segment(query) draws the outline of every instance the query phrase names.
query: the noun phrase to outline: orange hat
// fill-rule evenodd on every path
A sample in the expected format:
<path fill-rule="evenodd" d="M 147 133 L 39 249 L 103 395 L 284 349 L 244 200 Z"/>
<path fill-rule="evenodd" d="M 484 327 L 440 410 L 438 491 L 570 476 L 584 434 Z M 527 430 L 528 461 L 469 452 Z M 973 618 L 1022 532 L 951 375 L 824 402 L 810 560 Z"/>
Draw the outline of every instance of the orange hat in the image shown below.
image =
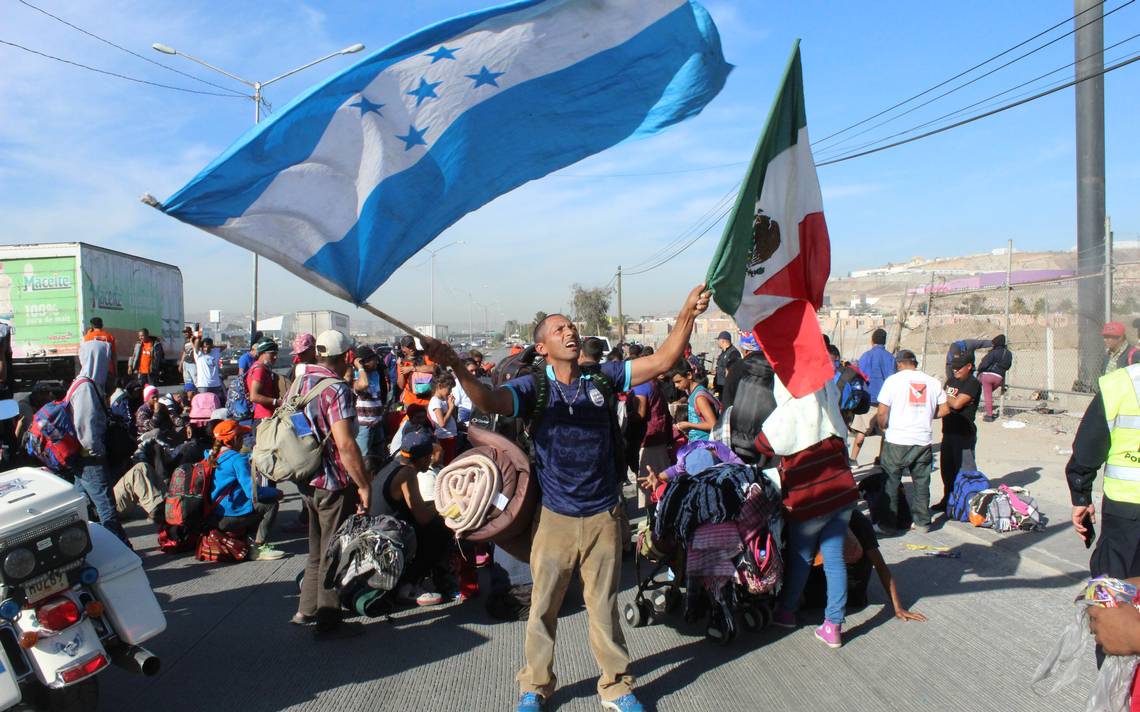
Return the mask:
<path fill-rule="evenodd" d="M 1119 322 L 1107 322 L 1102 329 L 1102 336 L 1119 337 L 1125 336 L 1125 328 L 1123 324 Z"/>
<path fill-rule="evenodd" d="M 251 428 L 240 425 L 237 421 L 231 420 L 223 420 L 214 427 L 213 434 L 216 439 L 221 442 L 226 443 L 230 442 L 244 434 L 251 432 Z"/>

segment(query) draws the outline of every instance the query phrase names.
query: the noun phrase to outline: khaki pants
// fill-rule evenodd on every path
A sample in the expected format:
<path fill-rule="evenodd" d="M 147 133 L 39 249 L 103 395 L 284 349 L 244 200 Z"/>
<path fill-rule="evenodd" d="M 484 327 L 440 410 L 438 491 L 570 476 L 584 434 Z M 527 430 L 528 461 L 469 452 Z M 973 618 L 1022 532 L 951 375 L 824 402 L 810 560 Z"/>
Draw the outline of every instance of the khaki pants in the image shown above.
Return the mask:
<path fill-rule="evenodd" d="M 587 517 L 568 517 L 542 508 L 539 514 L 530 557 L 533 588 L 525 644 L 526 666 L 516 675 L 522 692 L 535 692 L 549 699 L 558 682 L 553 672 L 554 650 L 558 613 L 574 571 L 580 571 L 588 617 L 590 644 L 602 674 L 598 681 L 598 692 L 603 700 L 614 700 L 631 692 L 634 679 L 628 672 L 629 658 L 617 607 L 617 594 L 620 581 L 621 549 L 617 509 Z"/>
<path fill-rule="evenodd" d="M 154 482 L 153 469 L 149 463 L 141 462 L 131 467 L 119 480 L 113 487 L 113 492 L 116 511 L 121 515 L 125 515 L 131 512 L 137 504 L 149 518 L 164 502 L 163 490 Z"/>

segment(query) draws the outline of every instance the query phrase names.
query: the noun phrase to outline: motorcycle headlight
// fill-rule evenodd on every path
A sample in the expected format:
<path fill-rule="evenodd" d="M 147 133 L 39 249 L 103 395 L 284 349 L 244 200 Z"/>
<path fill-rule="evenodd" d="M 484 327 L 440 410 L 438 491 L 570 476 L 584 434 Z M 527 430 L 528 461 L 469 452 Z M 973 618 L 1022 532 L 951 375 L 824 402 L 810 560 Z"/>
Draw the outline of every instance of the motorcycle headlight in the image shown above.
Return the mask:
<path fill-rule="evenodd" d="M 25 548 L 17 548 L 8 553 L 5 557 L 2 564 L 3 570 L 6 576 L 15 579 L 24 579 L 31 575 L 36 566 L 36 557 L 31 551 Z"/>
<path fill-rule="evenodd" d="M 88 540 L 88 534 L 85 526 L 81 525 L 69 527 L 59 534 L 57 541 L 57 545 L 59 550 L 62 555 L 71 558 L 79 556 L 87 546 Z"/>

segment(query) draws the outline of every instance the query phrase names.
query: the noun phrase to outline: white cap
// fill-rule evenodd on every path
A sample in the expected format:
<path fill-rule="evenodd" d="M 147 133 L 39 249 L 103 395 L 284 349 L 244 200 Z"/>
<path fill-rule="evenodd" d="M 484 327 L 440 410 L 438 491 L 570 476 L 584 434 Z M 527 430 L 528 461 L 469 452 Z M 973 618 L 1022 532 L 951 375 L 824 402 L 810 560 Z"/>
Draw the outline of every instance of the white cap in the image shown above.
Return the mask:
<path fill-rule="evenodd" d="M 340 332 L 335 330 L 328 330 L 321 333 L 316 340 L 316 354 L 320 357 L 332 357 L 344 354 L 348 352 L 353 344 L 347 336 Z"/>

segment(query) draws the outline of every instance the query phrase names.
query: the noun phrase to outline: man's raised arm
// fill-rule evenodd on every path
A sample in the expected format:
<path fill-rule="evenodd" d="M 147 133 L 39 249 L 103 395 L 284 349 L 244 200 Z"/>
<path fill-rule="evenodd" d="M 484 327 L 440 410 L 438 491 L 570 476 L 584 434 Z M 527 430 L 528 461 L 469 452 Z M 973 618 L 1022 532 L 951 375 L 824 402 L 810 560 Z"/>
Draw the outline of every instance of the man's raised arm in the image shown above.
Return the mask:
<path fill-rule="evenodd" d="M 428 356 L 433 362 L 443 367 L 450 368 L 475 406 L 484 412 L 508 416 L 514 416 L 514 398 L 507 388 L 490 388 L 468 372 L 456 353 L 446 342 L 424 336 L 422 339 Z"/>
<path fill-rule="evenodd" d="M 674 368 L 684 354 L 684 350 L 690 339 L 694 326 L 696 317 L 708 309 L 711 293 L 707 291 L 706 285 L 702 283 L 693 289 L 689 294 L 677 317 L 676 324 L 666 339 L 653 355 L 636 359 L 631 363 L 631 380 L 630 387 L 644 383 Z"/>

